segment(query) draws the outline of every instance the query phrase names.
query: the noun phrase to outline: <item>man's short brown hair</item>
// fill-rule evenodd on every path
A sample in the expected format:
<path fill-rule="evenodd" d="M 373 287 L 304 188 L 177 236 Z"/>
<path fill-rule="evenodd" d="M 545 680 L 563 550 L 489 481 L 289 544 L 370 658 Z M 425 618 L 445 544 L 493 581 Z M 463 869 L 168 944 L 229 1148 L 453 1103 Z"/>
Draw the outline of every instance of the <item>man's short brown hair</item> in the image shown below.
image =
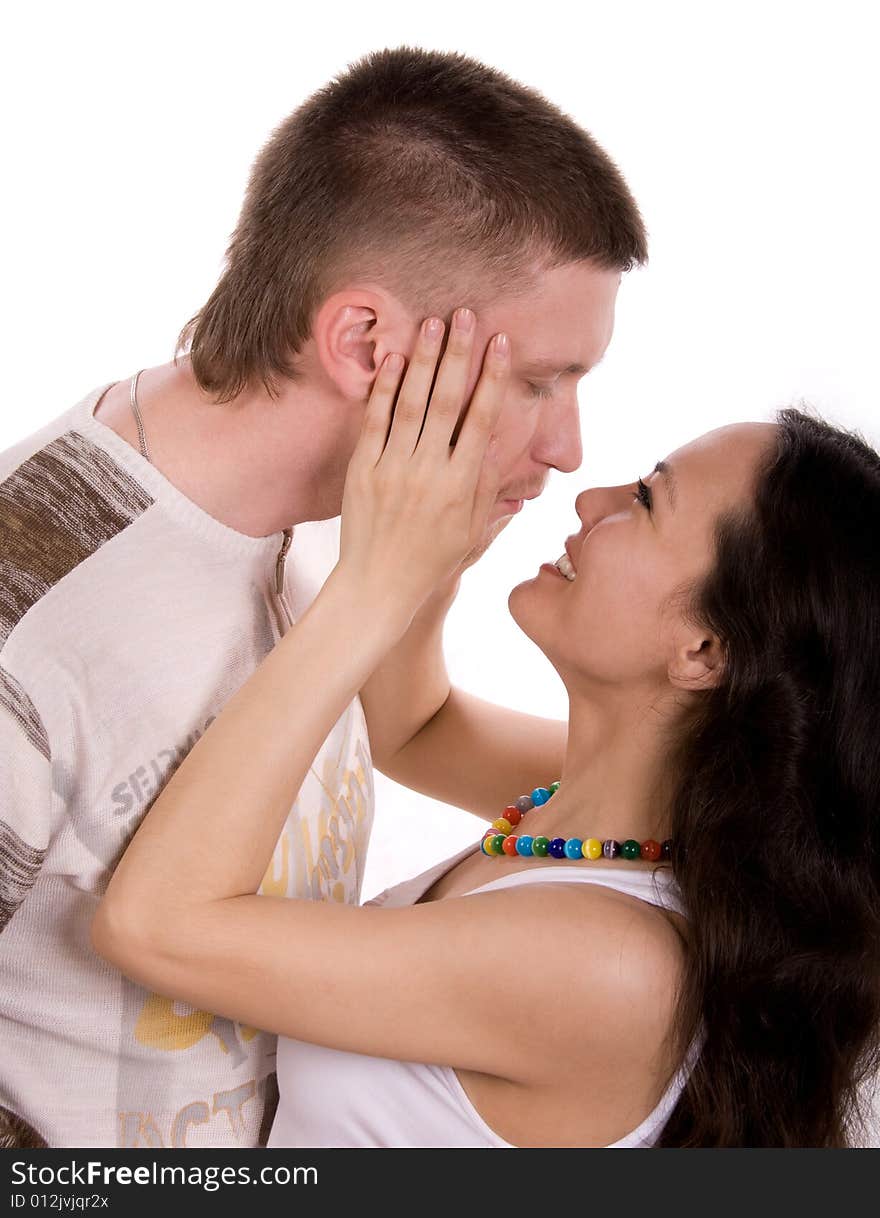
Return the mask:
<path fill-rule="evenodd" d="M 180 335 L 179 354 L 189 350 L 197 383 L 219 401 L 230 400 L 248 386 L 259 384 L 276 393 L 279 379 L 295 376 L 295 356 L 309 337 L 315 309 L 327 295 L 357 278 L 377 282 L 393 292 L 419 317 L 464 303 L 476 308 L 495 297 L 524 290 L 537 271 L 586 259 L 605 269 L 624 271 L 647 261 L 647 241 L 639 210 L 620 172 L 592 137 L 539 93 L 464 55 L 405 47 L 368 54 L 307 100 L 276 129 L 255 161 L 239 220 L 227 252 L 226 268 L 213 294 Z"/>

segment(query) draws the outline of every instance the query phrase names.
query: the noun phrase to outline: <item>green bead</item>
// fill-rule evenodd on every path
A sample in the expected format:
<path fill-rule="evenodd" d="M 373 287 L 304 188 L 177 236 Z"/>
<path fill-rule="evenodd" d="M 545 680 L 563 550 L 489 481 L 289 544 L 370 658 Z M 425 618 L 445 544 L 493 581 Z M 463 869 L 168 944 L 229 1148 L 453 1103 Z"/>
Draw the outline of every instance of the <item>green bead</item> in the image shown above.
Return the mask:
<path fill-rule="evenodd" d="M 548 853 L 549 843 L 549 839 L 545 836 L 538 836 L 533 839 L 532 846 L 532 852 L 534 856 L 542 857 L 546 857 Z"/>
<path fill-rule="evenodd" d="M 622 843 L 621 850 L 621 856 L 625 859 L 632 860 L 639 859 L 641 852 L 641 847 L 639 842 L 633 839 L 628 839 Z"/>
<path fill-rule="evenodd" d="M 556 793 L 560 786 L 561 785 L 559 781 L 554 781 L 556 782 L 551 783 L 548 789 L 552 795 Z"/>
<path fill-rule="evenodd" d="M 501 855 L 503 852 L 503 843 L 506 835 L 499 833 L 490 838 L 490 847 L 494 855 Z"/>

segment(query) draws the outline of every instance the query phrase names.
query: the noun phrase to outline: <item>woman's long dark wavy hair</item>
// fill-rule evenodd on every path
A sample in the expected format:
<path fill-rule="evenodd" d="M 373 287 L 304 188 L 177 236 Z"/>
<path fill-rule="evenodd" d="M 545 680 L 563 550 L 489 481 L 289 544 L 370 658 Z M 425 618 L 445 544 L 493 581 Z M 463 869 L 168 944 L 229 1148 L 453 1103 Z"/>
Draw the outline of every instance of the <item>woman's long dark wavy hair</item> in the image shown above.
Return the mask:
<path fill-rule="evenodd" d="M 715 567 L 693 596 L 694 617 L 717 634 L 726 652 L 723 684 L 703 695 L 677 753 L 676 772 L 683 775 L 672 806 L 673 870 L 690 913 L 690 939 L 674 1031 L 681 1056 L 699 1033 L 705 1037 L 699 1059 L 657 1145 L 685 1147 L 838 1147 L 850 1144 L 862 1118 L 860 1087 L 880 1068 L 880 502 L 880 458 L 863 440 L 791 408 L 778 414 L 778 442 L 759 476 L 753 511 L 718 522 Z"/>

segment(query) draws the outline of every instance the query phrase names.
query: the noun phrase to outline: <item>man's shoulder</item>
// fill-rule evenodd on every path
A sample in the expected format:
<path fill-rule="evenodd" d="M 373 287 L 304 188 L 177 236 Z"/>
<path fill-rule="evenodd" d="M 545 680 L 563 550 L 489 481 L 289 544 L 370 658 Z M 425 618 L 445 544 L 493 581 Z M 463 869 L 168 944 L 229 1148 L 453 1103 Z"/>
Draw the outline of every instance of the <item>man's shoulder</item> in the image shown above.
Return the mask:
<path fill-rule="evenodd" d="M 78 424 L 86 418 L 82 402 L 0 455 L 0 551 L 4 576 L 0 582 L 0 651 L 25 617 L 68 576 L 141 515 L 153 502 L 149 492 Z"/>
<path fill-rule="evenodd" d="M 0 488 L 33 457 L 69 432 L 76 429 L 91 416 L 91 411 L 95 404 L 106 393 L 107 385 L 102 385 L 91 390 L 85 395 L 13 443 L 0 450 Z"/>

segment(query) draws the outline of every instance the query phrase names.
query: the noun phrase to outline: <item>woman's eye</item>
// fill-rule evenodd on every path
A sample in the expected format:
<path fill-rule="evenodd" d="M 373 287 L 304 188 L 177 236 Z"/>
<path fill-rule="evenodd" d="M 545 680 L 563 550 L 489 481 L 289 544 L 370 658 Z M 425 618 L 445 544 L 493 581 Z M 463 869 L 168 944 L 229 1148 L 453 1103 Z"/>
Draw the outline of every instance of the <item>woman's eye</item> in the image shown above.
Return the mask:
<path fill-rule="evenodd" d="M 649 512 L 652 511 L 652 498 L 650 489 L 639 477 L 638 482 L 638 490 L 634 497 L 638 502 L 642 504 Z"/>
<path fill-rule="evenodd" d="M 532 396 L 541 399 L 547 399 L 553 397 L 553 388 L 551 387 L 541 386 L 528 383 L 528 387 Z"/>

